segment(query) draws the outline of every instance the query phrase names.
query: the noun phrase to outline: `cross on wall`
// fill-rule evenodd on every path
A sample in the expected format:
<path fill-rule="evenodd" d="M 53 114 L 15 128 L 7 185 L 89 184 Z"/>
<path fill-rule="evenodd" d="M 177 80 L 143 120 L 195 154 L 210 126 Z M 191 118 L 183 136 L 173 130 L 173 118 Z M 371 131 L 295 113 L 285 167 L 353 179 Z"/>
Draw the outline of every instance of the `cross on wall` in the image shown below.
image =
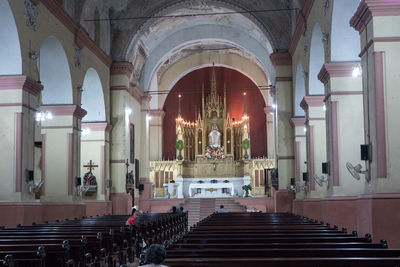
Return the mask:
<path fill-rule="evenodd" d="M 90 160 L 89 163 L 88 163 L 85 165 L 82 166 L 86 168 L 90 171 L 88 172 L 90 172 L 95 168 L 99 166 L 97 164 L 96 166 L 92 160 Z"/>

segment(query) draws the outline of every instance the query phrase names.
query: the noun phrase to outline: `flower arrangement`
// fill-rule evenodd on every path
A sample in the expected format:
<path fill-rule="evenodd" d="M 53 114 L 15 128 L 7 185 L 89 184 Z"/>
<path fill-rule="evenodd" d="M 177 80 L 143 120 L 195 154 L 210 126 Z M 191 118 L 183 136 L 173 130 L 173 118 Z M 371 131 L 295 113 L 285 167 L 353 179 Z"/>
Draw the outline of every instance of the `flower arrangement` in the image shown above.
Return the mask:
<path fill-rule="evenodd" d="M 247 185 L 243 185 L 242 188 L 245 192 L 245 197 L 249 197 L 249 193 L 252 189 L 251 185 L 249 184 Z"/>
<path fill-rule="evenodd" d="M 207 146 L 205 150 L 205 156 L 204 156 L 206 160 L 213 159 L 215 160 L 222 159 L 225 157 L 224 152 L 224 147 L 215 147 Z"/>

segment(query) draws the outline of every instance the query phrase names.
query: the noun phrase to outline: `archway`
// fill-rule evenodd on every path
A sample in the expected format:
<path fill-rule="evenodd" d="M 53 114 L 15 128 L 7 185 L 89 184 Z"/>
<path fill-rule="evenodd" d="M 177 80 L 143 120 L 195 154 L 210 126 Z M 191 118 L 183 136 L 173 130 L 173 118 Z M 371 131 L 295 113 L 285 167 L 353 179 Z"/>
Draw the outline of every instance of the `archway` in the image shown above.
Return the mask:
<path fill-rule="evenodd" d="M 9 5 L 7 1 L 0 1 L 0 41 L 0 56 L 1 60 L 0 69 L 0 75 L 13 75 L 22 74 L 22 64 L 21 51 L 18 33 L 13 14 Z"/>
<path fill-rule="evenodd" d="M 234 120 L 240 120 L 244 109 L 243 92 L 246 91 L 247 95 L 246 104 L 247 102 L 247 113 L 250 118 L 250 127 L 251 153 L 252 157 L 258 157 L 267 156 L 267 146 L 266 117 L 264 112 L 265 102 L 258 87 L 246 76 L 235 70 L 222 67 L 215 67 L 217 86 L 217 91 L 220 96 L 223 96 L 223 88 L 225 83 L 227 90 L 227 111 Z M 163 122 L 163 158 L 168 159 L 175 158 L 176 151 L 175 146 L 176 135 L 175 122 L 178 112 L 178 94 L 182 94 L 182 115 L 185 120 L 190 121 L 194 121 L 201 107 L 201 87 L 204 82 L 205 93 L 209 92 L 210 88 L 211 80 L 212 67 L 206 67 L 190 72 L 178 81 L 169 93 L 163 107 L 165 114 Z"/>
<path fill-rule="evenodd" d="M 105 110 L 104 97 L 102 85 L 98 74 L 95 69 L 89 68 L 86 73 L 83 84 L 82 89 L 83 90 L 82 95 L 82 108 L 87 111 L 87 115 L 83 118 L 83 122 L 87 122 L 104 121 L 106 120 L 105 114 Z"/>
<path fill-rule="evenodd" d="M 358 56 L 360 52 L 360 40 L 359 33 L 352 28 L 349 24 L 350 19 L 354 14 L 360 2 L 359 0 L 334 0 L 333 3 L 333 8 L 331 30 L 331 62 L 340 61 L 358 61 L 360 60 Z"/>
<path fill-rule="evenodd" d="M 324 94 L 324 86 L 318 79 L 318 75 L 322 66 L 324 63 L 324 48 L 322 38 L 322 32 L 320 27 L 317 23 L 314 27 L 312 35 L 310 52 L 309 75 L 309 80 L 308 95 L 320 95 Z"/>
<path fill-rule="evenodd" d="M 70 71 L 68 60 L 63 47 L 56 37 L 50 35 L 43 43 L 40 49 L 40 61 L 39 65 L 41 81 L 44 87 L 42 94 L 42 104 L 72 104 L 73 100 L 72 85 Z"/>
<path fill-rule="evenodd" d="M 300 104 L 305 95 L 305 85 L 304 72 L 303 67 L 301 62 L 299 62 L 297 68 L 296 72 L 296 76 L 294 100 L 294 112 L 295 116 L 304 116 L 304 111 L 300 106 Z"/>

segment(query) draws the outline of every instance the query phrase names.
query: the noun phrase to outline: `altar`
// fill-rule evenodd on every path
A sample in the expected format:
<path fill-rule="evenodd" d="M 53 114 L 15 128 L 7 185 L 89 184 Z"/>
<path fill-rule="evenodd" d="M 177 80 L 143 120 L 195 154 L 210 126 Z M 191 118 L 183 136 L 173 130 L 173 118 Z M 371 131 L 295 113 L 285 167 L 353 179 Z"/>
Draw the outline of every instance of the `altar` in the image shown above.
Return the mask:
<path fill-rule="evenodd" d="M 275 160 L 266 158 L 251 158 L 250 129 L 250 119 L 246 110 L 246 92 L 243 92 L 243 110 L 239 116 L 235 115 L 235 119 L 231 117 L 227 107 L 226 86 L 219 93 L 216 87 L 215 72 L 213 68 L 210 91 L 206 94 L 203 83 L 201 106 L 194 120 L 185 120 L 181 111 L 181 101 L 187 100 L 179 94 L 177 98 L 178 114 L 175 127 L 176 137 L 176 158 L 172 160 L 149 161 L 150 169 L 149 174 L 154 198 L 209 198 L 232 197 L 244 197 L 242 186 L 251 185 L 251 196 L 270 194 L 271 190 L 271 178 L 268 172 L 275 167 Z"/>

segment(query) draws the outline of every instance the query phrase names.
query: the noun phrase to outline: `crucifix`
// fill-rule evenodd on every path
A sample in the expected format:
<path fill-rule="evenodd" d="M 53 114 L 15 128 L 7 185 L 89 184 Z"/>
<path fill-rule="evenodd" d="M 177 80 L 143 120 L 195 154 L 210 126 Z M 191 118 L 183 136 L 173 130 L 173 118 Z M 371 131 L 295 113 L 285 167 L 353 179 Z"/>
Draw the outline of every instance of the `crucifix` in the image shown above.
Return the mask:
<path fill-rule="evenodd" d="M 93 168 L 94 169 L 96 167 L 98 167 L 98 165 L 95 165 L 93 161 L 91 159 L 87 165 L 84 165 L 82 166 L 88 168 L 89 172 L 91 172 Z"/>

